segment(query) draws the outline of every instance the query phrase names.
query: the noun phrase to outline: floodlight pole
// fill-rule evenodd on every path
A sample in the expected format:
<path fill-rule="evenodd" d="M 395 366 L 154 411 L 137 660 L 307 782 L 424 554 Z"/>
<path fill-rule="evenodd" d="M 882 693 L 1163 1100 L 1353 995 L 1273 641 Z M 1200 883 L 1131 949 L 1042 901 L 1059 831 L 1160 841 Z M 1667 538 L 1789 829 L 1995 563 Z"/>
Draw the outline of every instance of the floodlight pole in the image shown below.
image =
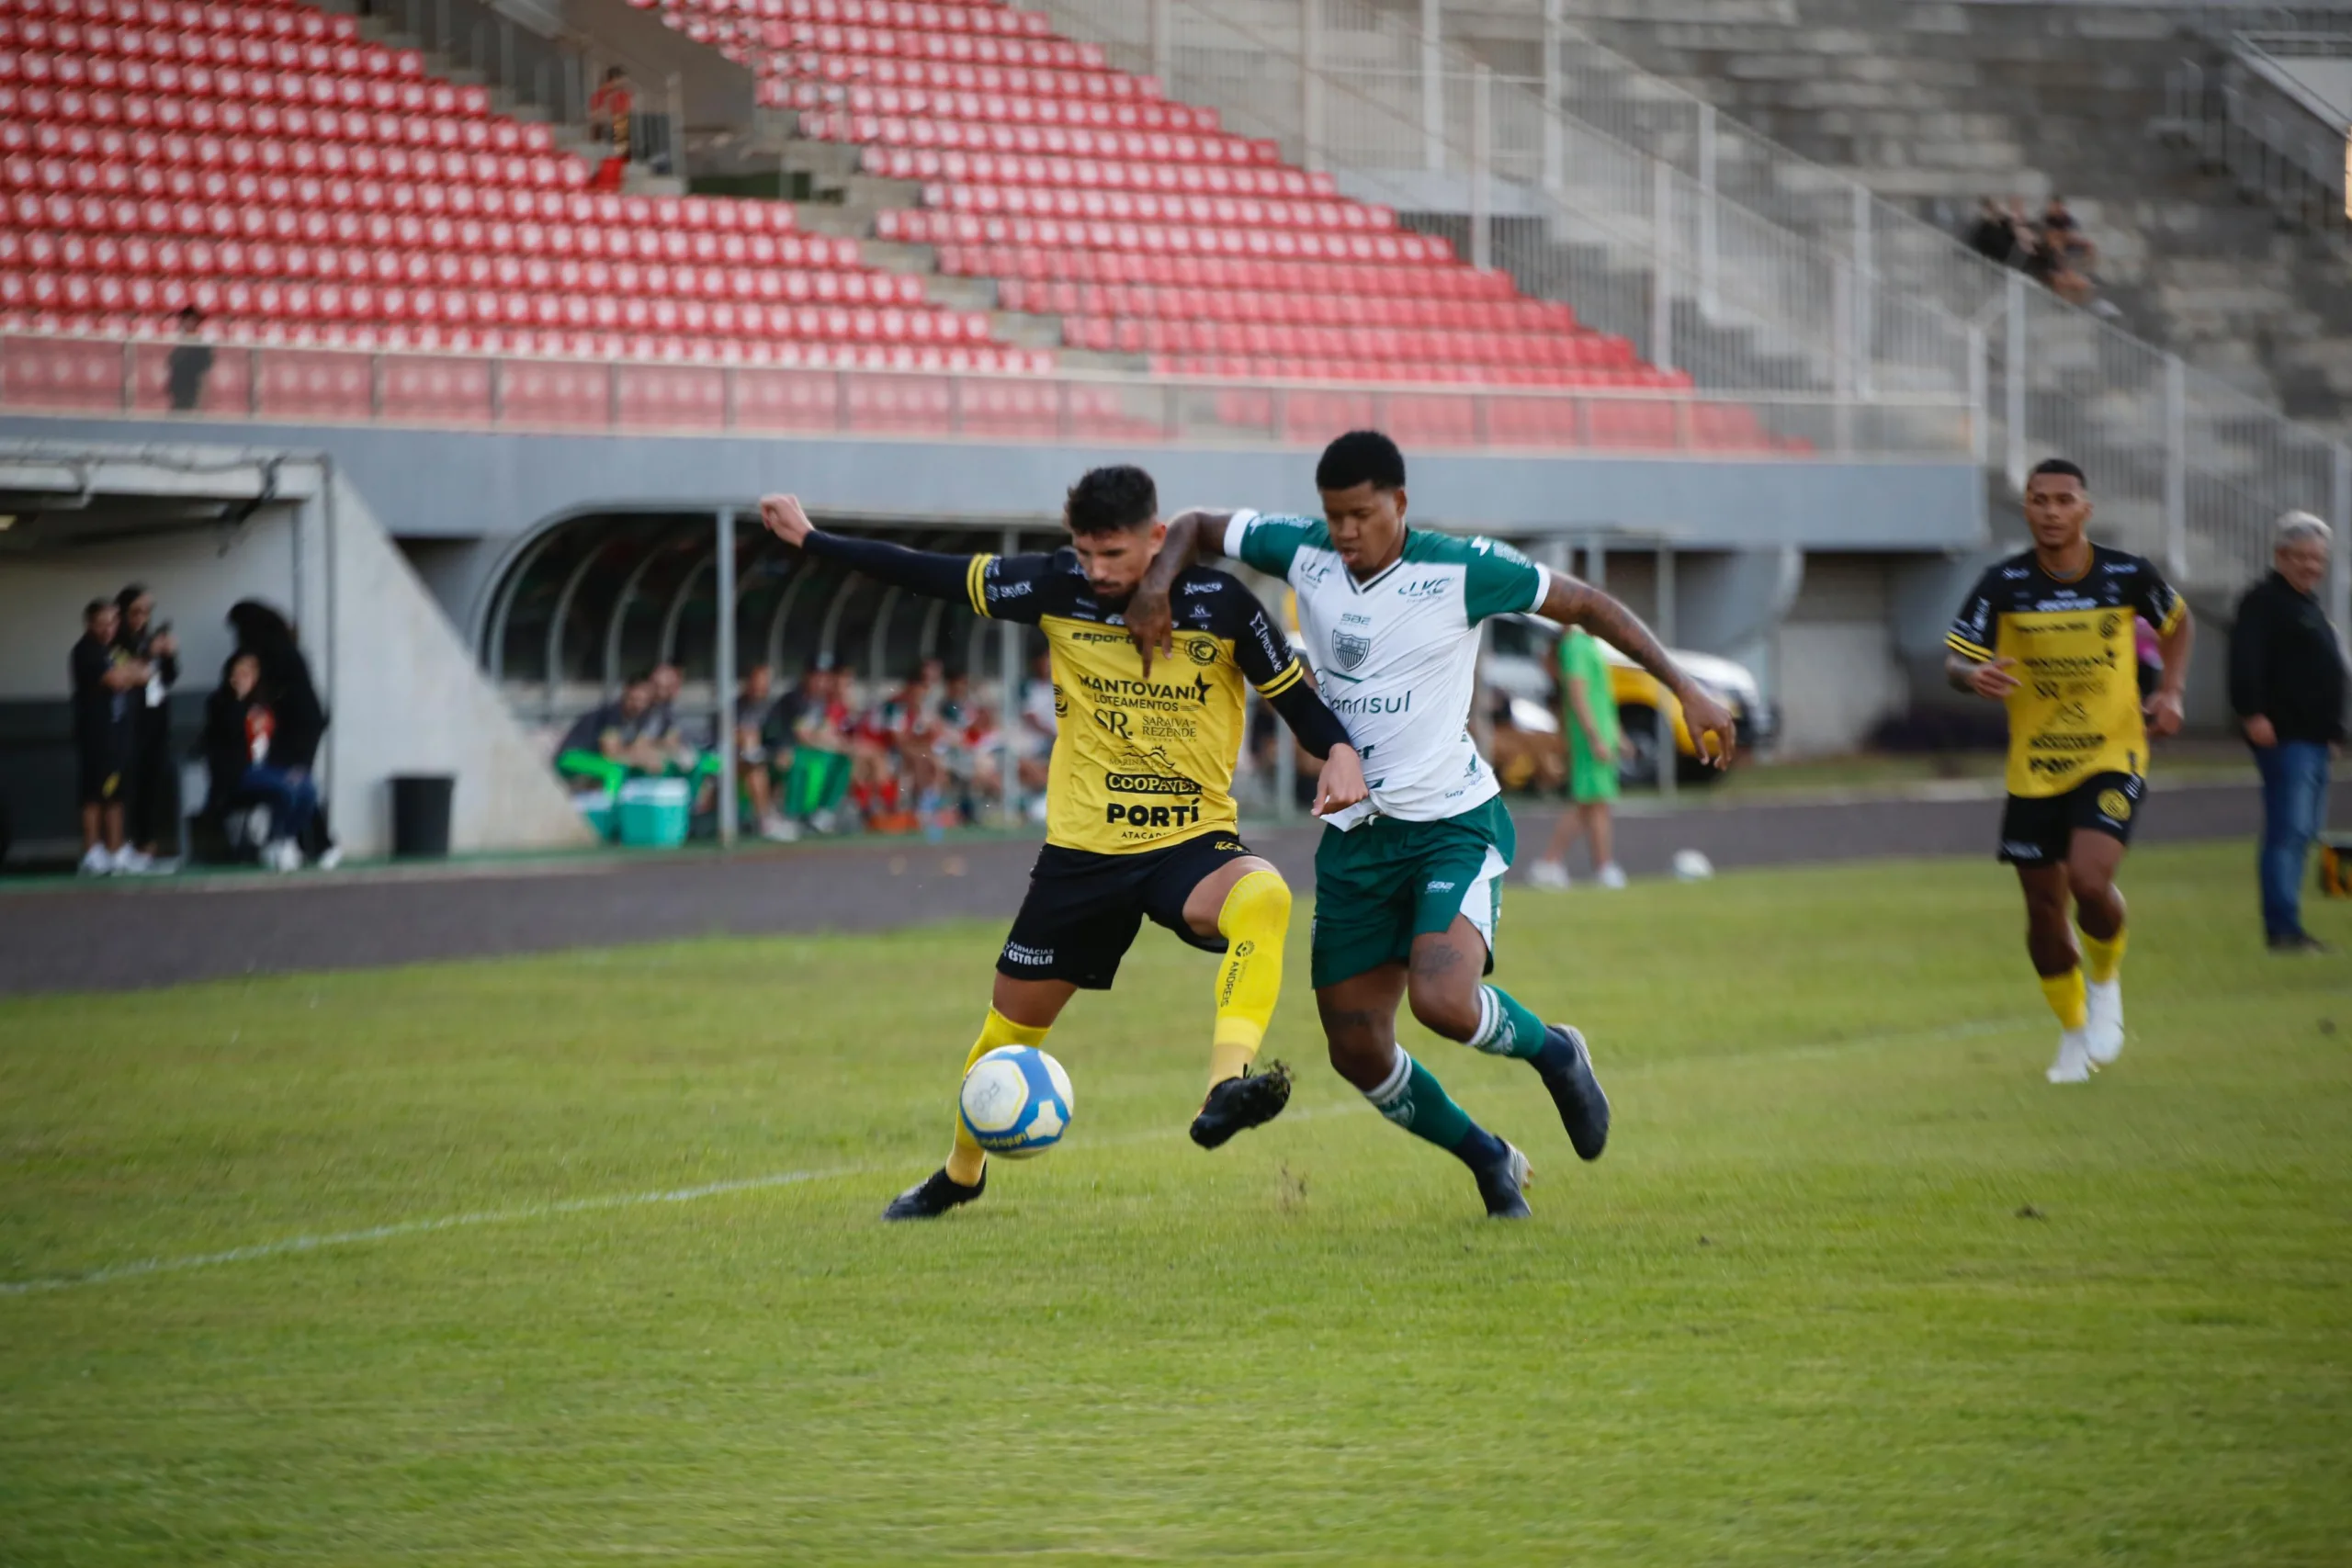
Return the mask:
<path fill-rule="evenodd" d="M 714 679 L 718 688 L 718 731 L 716 740 L 720 759 L 718 813 L 718 839 L 723 849 L 733 849 L 738 832 L 739 760 L 736 735 L 738 715 L 734 622 L 736 579 L 735 542 L 736 510 L 731 507 L 720 509 L 716 519 L 716 593 Z"/>

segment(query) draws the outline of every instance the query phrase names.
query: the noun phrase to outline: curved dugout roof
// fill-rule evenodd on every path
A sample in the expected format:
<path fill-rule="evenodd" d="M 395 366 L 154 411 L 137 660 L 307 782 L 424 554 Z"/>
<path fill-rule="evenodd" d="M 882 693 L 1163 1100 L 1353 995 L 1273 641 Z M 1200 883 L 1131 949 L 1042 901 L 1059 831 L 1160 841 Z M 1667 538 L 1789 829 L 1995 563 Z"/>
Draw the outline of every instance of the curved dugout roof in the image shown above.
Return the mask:
<path fill-rule="evenodd" d="M 677 663 L 689 684 L 708 686 L 717 667 L 717 525 L 709 513 L 586 514 L 558 521 L 514 551 L 493 589 L 478 654 L 484 667 L 523 710 L 551 718 L 617 690 L 629 674 L 662 662 Z M 736 590 L 731 618 L 738 671 L 768 664 L 783 684 L 819 664 L 852 668 L 865 681 L 893 681 L 911 673 L 924 659 L 938 658 L 952 671 L 991 671 L 984 623 L 965 605 L 928 601 L 787 549 L 762 530 L 755 516 L 739 515 L 736 532 Z M 975 551 L 1002 547 L 985 532 L 915 526 L 864 526 L 847 530 L 921 549 Z M 1050 548 L 1058 541 L 1045 534 L 1023 535 L 1021 548 Z"/>

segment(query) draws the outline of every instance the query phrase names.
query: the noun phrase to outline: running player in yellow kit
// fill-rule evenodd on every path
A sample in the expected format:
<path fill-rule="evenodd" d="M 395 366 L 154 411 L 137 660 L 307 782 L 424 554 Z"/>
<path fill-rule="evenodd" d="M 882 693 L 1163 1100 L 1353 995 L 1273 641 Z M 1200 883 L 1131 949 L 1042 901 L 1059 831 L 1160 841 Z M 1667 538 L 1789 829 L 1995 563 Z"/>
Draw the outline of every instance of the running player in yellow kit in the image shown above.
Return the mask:
<path fill-rule="evenodd" d="M 1191 1130 L 1194 1142 L 1210 1148 L 1279 1114 L 1291 1089 L 1286 1068 L 1250 1071 L 1277 1002 L 1292 897 L 1278 872 L 1239 840 L 1231 783 L 1242 737 L 1245 682 L 1255 686 L 1314 755 L 1323 758 L 1317 814 L 1359 803 L 1366 792 L 1355 750 L 1263 607 L 1244 584 L 1222 571 L 1191 567 L 1176 582 L 1177 658 L 1150 677 L 1124 628 L 1122 609 L 1167 536 L 1150 476 L 1130 466 L 1090 470 L 1066 498 L 1071 545 L 1049 555 L 937 555 L 815 530 L 794 497 L 764 497 L 763 521 L 783 541 L 920 594 L 967 604 L 977 615 L 1040 626 L 1049 641 L 1059 723 L 1050 761 L 1048 839 L 998 962 L 991 1005 L 966 1066 L 1004 1044 L 1039 1045 L 1077 988 L 1107 989 L 1146 916 L 1193 945 L 1220 953 L 1209 1090 Z M 885 1219 L 930 1218 L 980 1196 L 987 1156 L 959 1122 L 946 1166 L 889 1204 Z"/>
<path fill-rule="evenodd" d="M 2028 947 L 2047 999 L 2062 1025 L 2061 1047 L 2046 1076 L 2052 1083 L 2079 1083 L 2121 1053 L 2124 1031 L 2119 974 L 2126 942 L 2124 900 L 2113 884 L 2143 799 L 2149 738 L 2178 731 L 2194 627 L 2187 605 L 2149 560 L 2090 543 L 2084 531 L 2093 511 L 2081 468 L 2054 457 L 2033 469 L 2023 501 L 2034 547 L 1997 563 L 1982 576 L 1948 634 L 1947 673 L 1954 688 L 2007 704 L 2011 739 L 1999 858 L 2016 865 L 2028 909 Z M 2164 658 L 2161 682 L 2143 705 L 2138 684 L 2134 616 L 2154 626 Z"/>

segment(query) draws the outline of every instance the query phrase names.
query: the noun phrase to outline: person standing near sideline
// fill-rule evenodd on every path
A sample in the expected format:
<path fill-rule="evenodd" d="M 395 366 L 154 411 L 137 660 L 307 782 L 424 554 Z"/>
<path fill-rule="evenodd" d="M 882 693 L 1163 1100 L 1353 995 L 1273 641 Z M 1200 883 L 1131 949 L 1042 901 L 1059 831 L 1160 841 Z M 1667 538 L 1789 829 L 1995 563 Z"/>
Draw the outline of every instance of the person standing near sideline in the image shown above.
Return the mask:
<path fill-rule="evenodd" d="M 150 862 L 164 852 L 163 842 L 168 829 L 174 856 L 178 853 L 176 765 L 172 748 L 169 695 L 179 676 L 176 641 L 169 624 L 154 620 L 154 598 L 142 585 L 131 584 L 117 594 L 119 624 L 114 645 L 122 654 L 149 667 L 148 680 L 132 699 L 127 838 L 135 853 Z"/>
<path fill-rule="evenodd" d="M 79 870 L 87 876 L 145 870 L 147 863 L 125 842 L 125 812 L 132 745 L 132 701 L 150 677 L 148 667 L 115 646 L 119 615 L 112 600 L 98 599 L 85 607 L 85 634 L 73 647 L 69 660 L 77 757 L 77 793 L 85 852 Z"/>
<path fill-rule="evenodd" d="M 2262 913 L 2268 946 L 2275 953 L 2297 953 L 2326 951 L 2301 924 L 2300 894 L 2307 851 L 2323 826 L 2331 752 L 2345 738 L 2346 669 L 2339 643 L 2316 594 L 2328 573 L 2331 529 L 2310 513 L 2290 512 L 2278 520 L 2274 536 L 2274 570 L 2242 597 L 2231 639 L 2229 668 L 2230 702 L 2256 759 L 2262 781 L 2264 815 L 2259 866 Z"/>
<path fill-rule="evenodd" d="M 1562 891 L 1571 886 L 1565 857 L 1578 837 L 1589 835 L 1598 885 L 1606 889 L 1623 889 L 1626 878 L 1613 853 L 1612 806 L 1619 794 L 1618 761 L 1623 747 L 1618 708 L 1600 642 L 1582 627 L 1571 627 L 1560 640 L 1557 651 L 1561 673 L 1564 736 L 1568 758 L 1568 807 L 1557 822 L 1545 854 L 1531 867 L 1529 880 L 1535 888 Z"/>

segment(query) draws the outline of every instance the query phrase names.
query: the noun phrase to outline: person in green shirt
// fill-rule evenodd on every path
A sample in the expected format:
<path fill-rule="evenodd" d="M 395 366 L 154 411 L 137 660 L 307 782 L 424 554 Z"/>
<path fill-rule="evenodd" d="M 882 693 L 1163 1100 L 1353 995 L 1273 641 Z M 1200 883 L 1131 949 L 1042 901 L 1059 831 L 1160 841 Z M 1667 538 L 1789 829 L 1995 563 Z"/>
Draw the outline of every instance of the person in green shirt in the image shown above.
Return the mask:
<path fill-rule="evenodd" d="M 1619 793 L 1618 761 L 1624 745 L 1609 671 L 1597 639 L 1582 628 L 1571 628 L 1556 645 L 1561 674 L 1563 728 L 1567 752 L 1569 809 L 1560 817 L 1544 854 L 1529 871 L 1532 886 L 1560 891 L 1571 885 L 1564 858 L 1577 838 L 1589 834 L 1598 883 L 1605 888 L 1623 888 L 1626 877 L 1614 859 L 1611 807 Z"/>

